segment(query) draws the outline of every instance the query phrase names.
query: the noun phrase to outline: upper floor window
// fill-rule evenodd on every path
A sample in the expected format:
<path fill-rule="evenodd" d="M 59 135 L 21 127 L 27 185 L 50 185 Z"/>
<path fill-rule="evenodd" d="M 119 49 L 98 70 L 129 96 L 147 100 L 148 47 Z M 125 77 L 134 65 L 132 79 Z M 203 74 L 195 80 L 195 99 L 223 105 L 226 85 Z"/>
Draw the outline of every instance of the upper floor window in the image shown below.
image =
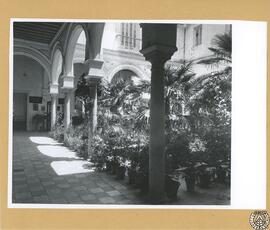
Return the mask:
<path fill-rule="evenodd" d="M 197 25 L 199 26 L 194 27 L 193 33 L 194 39 L 194 46 L 198 46 L 198 45 L 202 44 L 202 25 Z"/>
<path fill-rule="evenodd" d="M 137 24 L 129 23 L 121 23 L 121 46 L 127 49 L 132 49 L 136 47 L 137 38 L 136 25 Z"/>

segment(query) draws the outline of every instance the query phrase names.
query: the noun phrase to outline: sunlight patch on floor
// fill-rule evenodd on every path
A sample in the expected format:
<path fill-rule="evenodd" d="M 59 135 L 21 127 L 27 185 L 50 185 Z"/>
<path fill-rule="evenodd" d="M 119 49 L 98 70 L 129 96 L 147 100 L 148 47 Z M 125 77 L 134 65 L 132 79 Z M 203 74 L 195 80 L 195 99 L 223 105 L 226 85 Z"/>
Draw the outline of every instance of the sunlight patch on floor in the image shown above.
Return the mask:
<path fill-rule="evenodd" d="M 44 145 L 43 145 L 40 145 L 36 147 L 41 153 L 47 156 L 57 158 L 67 158 L 80 159 L 76 154 L 76 152 L 72 151 L 67 148 L 63 146 Z"/>
<path fill-rule="evenodd" d="M 51 138 L 47 137 L 37 136 L 33 137 L 29 137 L 30 141 L 36 144 L 52 145 L 61 145 L 61 144 Z"/>
<path fill-rule="evenodd" d="M 58 175 L 66 175 L 83 173 L 87 173 L 94 172 L 94 168 L 93 170 L 90 166 L 90 163 L 87 161 L 82 160 L 79 160 L 75 161 L 54 161 L 50 164 L 51 166 L 57 174 Z"/>

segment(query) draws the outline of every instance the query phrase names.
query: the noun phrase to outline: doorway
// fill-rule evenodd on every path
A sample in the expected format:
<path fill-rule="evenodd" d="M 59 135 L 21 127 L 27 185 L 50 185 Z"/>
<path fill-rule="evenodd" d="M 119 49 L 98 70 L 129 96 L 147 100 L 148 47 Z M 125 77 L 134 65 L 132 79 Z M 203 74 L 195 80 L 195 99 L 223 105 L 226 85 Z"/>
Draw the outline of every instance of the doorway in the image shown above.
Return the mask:
<path fill-rule="evenodd" d="M 13 96 L 13 129 L 17 131 L 26 131 L 27 127 L 26 122 L 27 124 L 27 94 L 25 93 L 14 93 Z"/>

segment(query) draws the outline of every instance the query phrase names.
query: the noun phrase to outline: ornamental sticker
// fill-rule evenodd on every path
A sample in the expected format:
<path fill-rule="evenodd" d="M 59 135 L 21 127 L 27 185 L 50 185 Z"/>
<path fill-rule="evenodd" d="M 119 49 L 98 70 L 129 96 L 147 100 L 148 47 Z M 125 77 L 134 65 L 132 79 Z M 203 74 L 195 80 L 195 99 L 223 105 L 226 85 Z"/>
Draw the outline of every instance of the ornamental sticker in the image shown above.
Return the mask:
<path fill-rule="evenodd" d="M 255 212 L 251 213 L 249 220 L 250 224 L 254 229 L 259 230 L 257 229 L 262 230 L 267 229 L 269 225 L 269 216 L 267 212 L 265 211 L 253 211 Z"/>

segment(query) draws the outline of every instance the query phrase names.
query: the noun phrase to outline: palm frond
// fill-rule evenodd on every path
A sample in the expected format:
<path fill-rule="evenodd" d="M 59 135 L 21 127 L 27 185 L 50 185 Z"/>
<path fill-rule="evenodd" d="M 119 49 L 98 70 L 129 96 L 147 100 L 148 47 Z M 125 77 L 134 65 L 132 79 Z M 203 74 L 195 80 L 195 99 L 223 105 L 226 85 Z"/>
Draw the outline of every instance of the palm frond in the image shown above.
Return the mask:
<path fill-rule="evenodd" d="M 227 33 L 223 33 L 225 34 L 220 34 L 216 35 L 214 39 L 212 41 L 212 46 L 208 48 L 213 54 L 213 56 L 211 56 L 197 62 L 198 64 L 202 64 L 209 65 L 217 64 L 217 65 L 223 62 L 224 63 L 231 63 L 232 43 L 231 35 Z"/>

